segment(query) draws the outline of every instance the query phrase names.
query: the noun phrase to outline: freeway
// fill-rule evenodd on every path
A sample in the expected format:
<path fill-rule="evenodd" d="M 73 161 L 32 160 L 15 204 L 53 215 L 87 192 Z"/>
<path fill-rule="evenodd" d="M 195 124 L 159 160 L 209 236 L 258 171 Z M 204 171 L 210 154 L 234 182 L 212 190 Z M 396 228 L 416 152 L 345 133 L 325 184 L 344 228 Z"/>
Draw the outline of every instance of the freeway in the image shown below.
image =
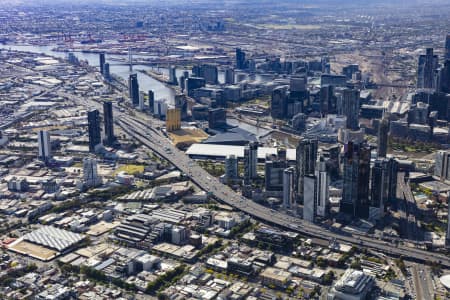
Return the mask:
<path fill-rule="evenodd" d="M 405 182 L 405 175 L 402 171 L 398 175 L 397 185 L 397 189 L 402 193 L 402 197 L 398 199 L 399 203 L 399 210 L 402 218 L 401 222 L 404 229 L 403 231 L 406 235 L 407 239 L 411 241 L 422 241 L 422 232 L 418 225 L 416 217 L 418 213 L 417 205 L 409 184 L 409 182 Z"/>
<path fill-rule="evenodd" d="M 118 125 L 127 133 L 145 146 L 149 148 L 174 165 L 181 171 L 190 176 L 192 181 L 204 190 L 212 194 L 216 199 L 248 214 L 255 218 L 266 222 L 270 224 L 276 225 L 307 236 L 330 240 L 335 239 L 341 242 L 348 243 L 373 249 L 389 255 L 398 256 L 414 259 L 424 262 L 429 261 L 434 261 L 439 263 L 446 267 L 450 267 L 450 258 L 440 254 L 400 245 L 396 246 L 387 242 L 378 240 L 374 237 L 361 235 L 346 235 L 329 231 L 324 228 L 289 215 L 273 210 L 249 200 L 233 191 L 231 188 L 221 183 L 199 166 L 185 154 L 172 145 L 161 133 L 151 127 L 151 123 L 147 120 L 144 122 L 123 114 L 119 114 L 117 120 Z"/>

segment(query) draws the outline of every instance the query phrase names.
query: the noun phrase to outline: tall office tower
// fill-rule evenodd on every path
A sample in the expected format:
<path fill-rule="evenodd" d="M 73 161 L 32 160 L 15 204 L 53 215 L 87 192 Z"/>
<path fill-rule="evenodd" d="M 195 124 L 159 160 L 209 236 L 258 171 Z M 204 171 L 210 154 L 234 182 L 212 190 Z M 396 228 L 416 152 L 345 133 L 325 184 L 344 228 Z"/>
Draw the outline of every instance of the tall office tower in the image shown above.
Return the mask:
<path fill-rule="evenodd" d="M 114 126 L 113 111 L 112 102 L 106 100 L 103 104 L 104 124 L 105 137 L 104 140 L 105 144 L 109 146 L 112 146 L 116 140 L 116 138 L 114 135 Z"/>
<path fill-rule="evenodd" d="M 282 119 L 286 117 L 287 113 L 287 97 L 286 88 L 284 87 L 277 87 L 272 91 L 271 104 L 271 116 L 274 118 Z"/>
<path fill-rule="evenodd" d="M 204 64 L 200 65 L 194 66 L 192 70 L 193 76 L 203 78 L 207 84 L 218 84 L 218 70 L 216 65 L 210 64 Z"/>
<path fill-rule="evenodd" d="M 300 204 L 304 203 L 304 177 L 307 175 L 314 175 L 318 149 L 318 139 L 301 139 L 296 149 L 297 175 L 297 188 L 298 200 Z"/>
<path fill-rule="evenodd" d="M 169 71 L 169 83 L 173 85 L 177 85 L 178 83 L 176 75 L 176 67 L 174 66 L 170 66 Z"/>
<path fill-rule="evenodd" d="M 307 75 L 294 75 L 290 78 L 289 93 L 289 97 L 288 112 L 287 112 L 289 116 L 293 116 L 295 114 L 303 111 L 303 106 L 304 106 L 303 102 L 308 99 L 309 93 L 307 89 Z M 294 108 L 297 102 L 301 107 L 296 111 L 294 111 L 293 106 Z"/>
<path fill-rule="evenodd" d="M 48 131 L 44 131 L 42 130 L 38 132 L 38 158 L 44 161 L 48 161 L 51 157 L 51 150 L 50 135 Z"/>
<path fill-rule="evenodd" d="M 388 170 L 389 182 L 388 191 L 389 189 L 388 196 L 388 201 L 393 202 L 397 200 L 397 186 L 398 166 L 398 161 L 393 158 L 390 158 L 388 162 Z"/>
<path fill-rule="evenodd" d="M 88 112 L 88 122 L 89 144 L 89 151 L 91 152 L 95 152 L 97 147 L 97 146 L 101 144 L 101 130 L 100 119 L 100 115 L 98 110 L 92 110 Z"/>
<path fill-rule="evenodd" d="M 99 63 L 100 73 L 104 75 L 104 71 L 105 59 L 105 52 L 104 54 L 103 52 L 99 54 Z"/>
<path fill-rule="evenodd" d="M 343 160 L 343 193 L 340 208 L 341 211 L 349 214 L 355 217 L 362 218 L 369 218 L 369 191 L 370 169 L 370 148 L 366 143 L 356 144 L 349 142 L 345 146 Z"/>
<path fill-rule="evenodd" d="M 231 68 L 226 68 L 225 71 L 225 84 L 230 84 L 230 85 L 235 83 L 235 77 L 234 70 Z"/>
<path fill-rule="evenodd" d="M 435 89 L 435 71 L 438 67 L 438 56 L 433 54 L 433 48 L 426 48 L 426 55 L 420 55 L 418 62 L 417 88 L 422 88 Z"/>
<path fill-rule="evenodd" d="M 225 177 L 227 181 L 232 181 L 237 179 L 239 175 L 238 172 L 238 160 L 236 156 L 234 155 L 228 155 L 225 160 Z"/>
<path fill-rule="evenodd" d="M 132 102 L 133 106 L 138 106 L 139 104 L 139 89 L 138 78 L 136 73 L 129 75 L 128 88 L 129 86 L 129 96 Z"/>
<path fill-rule="evenodd" d="M 370 201 L 371 205 L 372 216 L 377 215 L 376 220 L 384 216 L 385 205 L 389 199 L 389 181 L 390 179 L 389 174 L 389 159 L 376 159 L 373 166 L 371 170 L 371 197 Z"/>
<path fill-rule="evenodd" d="M 181 127 L 181 115 L 180 110 L 181 109 L 172 107 L 167 109 L 166 116 L 166 130 L 169 132 L 175 131 L 180 129 Z"/>
<path fill-rule="evenodd" d="M 334 94 L 334 86 L 330 85 L 325 85 L 320 88 L 320 106 L 321 114 L 324 116 L 328 114 L 336 114 L 337 112 L 337 100 L 335 95 Z"/>
<path fill-rule="evenodd" d="M 174 96 L 175 107 L 179 109 L 181 114 L 181 119 L 186 119 L 188 116 L 188 102 L 185 95 L 183 94 L 178 94 Z"/>
<path fill-rule="evenodd" d="M 388 141 L 389 123 L 389 119 L 385 116 L 384 115 L 379 125 L 378 132 L 378 157 L 386 157 L 388 145 Z"/>
<path fill-rule="evenodd" d="M 94 187 L 100 185 L 102 181 L 100 176 L 98 176 L 97 163 L 96 159 L 95 159 L 87 157 L 83 159 L 83 178 L 85 186 L 90 187 Z"/>
<path fill-rule="evenodd" d="M 148 91 L 149 108 L 151 114 L 155 113 L 154 112 L 154 104 L 155 106 L 154 102 L 155 102 L 154 96 L 154 92 L 151 90 Z"/>
<path fill-rule="evenodd" d="M 445 44 L 445 60 L 450 60 L 450 34 L 447 34 Z"/>
<path fill-rule="evenodd" d="M 103 66 L 103 76 L 106 80 L 110 80 L 111 78 L 110 70 L 110 66 L 109 63 L 105 63 Z"/>
<path fill-rule="evenodd" d="M 360 93 L 358 90 L 352 89 L 344 89 L 341 94 L 339 98 L 340 102 L 338 106 L 338 114 L 343 115 L 347 117 L 347 128 L 353 130 L 357 130 L 359 126 L 359 122 L 358 121 L 360 105 L 359 106 Z"/>
<path fill-rule="evenodd" d="M 435 158 L 434 175 L 440 178 L 440 180 L 444 181 L 445 180 L 450 180 L 450 151 L 448 150 L 440 150 L 436 152 Z"/>
<path fill-rule="evenodd" d="M 199 88 L 204 87 L 206 83 L 204 78 L 198 77 L 188 77 L 190 78 L 185 79 L 185 94 L 189 95 L 187 96 L 192 96 L 192 94 L 191 92 Z"/>
<path fill-rule="evenodd" d="M 236 48 L 236 68 L 239 69 L 246 69 L 246 56 L 245 52 L 240 49 L 241 48 Z"/>
<path fill-rule="evenodd" d="M 329 74 L 330 72 L 330 58 L 327 56 L 323 56 L 325 57 L 321 57 L 321 63 L 322 69 L 322 73 Z"/>
<path fill-rule="evenodd" d="M 145 93 L 142 91 L 140 91 L 139 94 L 139 103 L 138 107 L 140 111 L 144 111 L 145 107 Z"/>
<path fill-rule="evenodd" d="M 316 186 L 317 184 L 315 175 L 306 175 L 303 179 L 304 185 L 304 189 L 303 194 L 304 198 L 303 207 L 303 219 L 309 222 L 313 223 L 315 220 L 317 207 L 315 202 L 317 197 L 316 194 L 317 190 Z"/>
<path fill-rule="evenodd" d="M 267 157 L 265 164 L 265 187 L 266 191 L 283 191 L 283 171 L 289 166 L 285 160 L 280 160 L 277 158 L 273 158 Z"/>
<path fill-rule="evenodd" d="M 397 179 L 398 164 L 396 160 L 392 158 L 389 159 L 383 158 L 375 160 L 375 161 L 371 169 L 371 207 L 379 209 L 381 214 L 385 211 L 385 204 L 389 201 L 395 201 L 396 197 Z"/>
<path fill-rule="evenodd" d="M 450 93 L 450 60 L 446 60 L 444 63 L 444 66 L 440 69 L 439 82 L 437 91 L 448 94 Z"/>
<path fill-rule="evenodd" d="M 450 195 L 448 192 L 447 195 L 447 203 L 448 207 L 447 214 L 447 226 L 446 237 L 445 244 L 447 248 L 450 248 Z"/>
<path fill-rule="evenodd" d="M 315 209 L 316 215 L 324 218 L 328 217 L 330 204 L 329 199 L 329 192 L 330 178 L 328 173 L 326 169 L 326 163 L 322 154 L 318 159 L 316 166 L 315 177 L 316 183 L 315 188 L 316 186 L 315 199 Z"/>
<path fill-rule="evenodd" d="M 208 127 L 212 129 L 222 129 L 226 127 L 227 126 L 226 119 L 226 110 L 222 108 L 216 108 L 214 109 L 209 109 L 208 116 Z"/>
<path fill-rule="evenodd" d="M 165 117 L 168 109 L 167 99 L 156 99 L 154 103 L 154 115 L 161 119 L 161 118 Z"/>
<path fill-rule="evenodd" d="M 283 206 L 285 209 L 289 209 L 294 208 L 295 194 L 295 183 L 294 185 L 295 169 L 292 167 L 283 170 Z"/>
<path fill-rule="evenodd" d="M 252 180 L 257 178 L 258 176 L 257 172 L 258 152 L 258 144 L 255 142 L 250 142 L 249 144 L 245 146 L 244 151 L 244 184 L 251 184 Z"/>

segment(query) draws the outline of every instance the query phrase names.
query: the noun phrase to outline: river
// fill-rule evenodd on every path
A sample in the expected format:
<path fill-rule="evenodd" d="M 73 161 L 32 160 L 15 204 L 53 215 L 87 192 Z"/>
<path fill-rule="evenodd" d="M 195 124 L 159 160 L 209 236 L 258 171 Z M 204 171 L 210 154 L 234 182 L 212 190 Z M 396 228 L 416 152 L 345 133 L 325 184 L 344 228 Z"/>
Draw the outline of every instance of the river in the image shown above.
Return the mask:
<path fill-rule="evenodd" d="M 141 72 L 133 72 L 137 73 L 140 90 L 147 92 L 149 90 L 153 90 L 156 99 L 164 98 L 173 103 L 175 92 L 157 80 Z M 37 53 L 42 53 L 49 56 L 66 59 L 68 54 L 68 52 L 51 51 L 56 46 L 52 45 L 43 46 L 29 45 L 0 45 L 0 49 L 7 49 Z M 124 58 L 124 55 L 106 55 L 106 62 L 110 62 L 110 72 L 128 81 L 128 78 L 130 73 L 129 66 L 117 64 L 117 61 L 110 61 L 107 59 L 116 58 Z M 87 61 L 89 65 L 98 67 L 99 63 L 99 54 L 94 53 L 74 52 L 78 59 Z M 271 75 L 259 75 L 261 74 L 247 75 L 246 73 L 242 73 L 243 77 L 252 81 L 265 82 L 273 79 Z M 133 65 L 134 70 L 146 70 L 150 69 L 158 71 L 168 76 L 169 72 L 167 68 L 158 68 L 145 65 Z M 178 78 L 183 75 L 183 71 L 188 71 L 191 75 L 191 70 L 185 70 L 177 67 L 176 72 L 177 79 Z M 218 76 L 219 82 L 224 83 L 224 72 L 220 70 Z M 134 58 L 144 57 L 145 56 L 133 55 Z M 235 74 L 235 79 L 237 80 L 239 74 Z"/>
<path fill-rule="evenodd" d="M 140 90 L 147 92 L 149 90 L 153 90 L 155 94 L 156 99 L 164 98 L 172 102 L 175 94 L 173 90 L 167 87 L 162 83 L 155 79 L 141 72 L 133 72 L 137 73 Z M 66 59 L 68 54 L 67 52 L 63 52 L 51 51 L 55 46 L 50 45 L 48 46 L 22 45 L 0 45 L 0 49 L 7 49 L 37 53 L 42 53 L 49 56 Z M 128 78 L 130 73 L 128 65 L 118 65 L 116 61 L 110 61 L 110 72 L 128 81 Z M 99 54 L 91 53 L 75 52 L 75 54 L 79 60 L 85 60 L 92 66 L 99 66 Z M 141 69 L 151 69 L 152 67 L 144 65 L 133 65 L 134 70 Z M 108 58 L 119 58 L 122 56 L 116 55 L 107 55 L 106 60 L 108 63 Z M 177 70 L 177 76 L 181 76 L 184 70 Z M 169 74 L 168 73 L 167 69 L 160 69 L 161 72 Z"/>

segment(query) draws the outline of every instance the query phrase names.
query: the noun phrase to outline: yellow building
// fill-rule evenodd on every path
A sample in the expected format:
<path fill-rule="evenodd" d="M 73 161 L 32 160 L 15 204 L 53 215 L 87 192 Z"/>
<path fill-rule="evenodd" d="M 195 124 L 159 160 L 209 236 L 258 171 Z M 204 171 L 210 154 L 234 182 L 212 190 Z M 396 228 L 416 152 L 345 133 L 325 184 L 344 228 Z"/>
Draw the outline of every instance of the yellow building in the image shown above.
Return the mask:
<path fill-rule="evenodd" d="M 167 110 L 166 117 L 166 128 L 167 132 L 170 132 L 178 130 L 181 128 L 181 112 L 179 108 L 170 108 Z"/>

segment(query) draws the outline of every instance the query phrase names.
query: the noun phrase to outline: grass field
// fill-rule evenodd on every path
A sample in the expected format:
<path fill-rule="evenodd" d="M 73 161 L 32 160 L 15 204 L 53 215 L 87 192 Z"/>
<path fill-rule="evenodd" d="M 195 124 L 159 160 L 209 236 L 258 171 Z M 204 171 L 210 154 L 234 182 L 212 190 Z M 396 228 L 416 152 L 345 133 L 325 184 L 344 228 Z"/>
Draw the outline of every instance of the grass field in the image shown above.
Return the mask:
<path fill-rule="evenodd" d="M 129 174 L 132 175 L 134 175 L 145 172 L 144 171 L 144 167 L 143 165 L 139 165 L 127 164 L 128 165 L 123 165 L 119 167 L 114 171 L 114 175 L 116 175 L 121 172 L 124 171 Z"/>
<path fill-rule="evenodd" d="M 183 143 L 188 144 L 199 143 L 208 138 L 208 134 L 206 134 L 203 130 L 195 128 L 195 129 L 188 128 L 184 128 L 179 130 L 171 132 L 168 133 L 174 145 L 179 145 L 177 144 Z"/>

